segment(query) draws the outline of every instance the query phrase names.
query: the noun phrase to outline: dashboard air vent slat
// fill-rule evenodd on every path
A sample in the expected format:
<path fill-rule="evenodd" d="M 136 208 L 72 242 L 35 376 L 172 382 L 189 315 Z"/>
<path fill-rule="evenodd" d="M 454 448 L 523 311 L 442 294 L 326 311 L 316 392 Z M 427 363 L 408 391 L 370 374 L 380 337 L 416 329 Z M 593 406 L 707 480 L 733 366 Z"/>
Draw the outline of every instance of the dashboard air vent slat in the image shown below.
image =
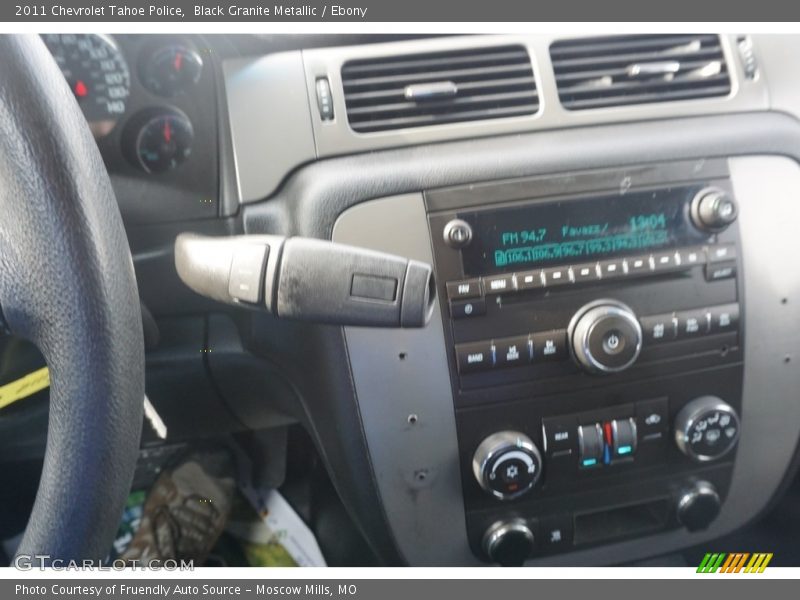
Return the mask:
<path fill-rule="evenodd" d="M 567 109 L 576 110 L 726 96 L 731 92 L 731 82 L 719 35 L 688 34 L 684 35 L 640 35 L 585 38 L 558 41 L 551 45 L 550 54 L 561 104 Z"/>
<path fill-rule="evenodd" d="M 448 51 L 349 61 L 343 65 L 341 73 L 348 119 L 351 129 L 361 133 L 535 114 L 540 106 L 529 54 L 523 46 L 507 46 Z"/>

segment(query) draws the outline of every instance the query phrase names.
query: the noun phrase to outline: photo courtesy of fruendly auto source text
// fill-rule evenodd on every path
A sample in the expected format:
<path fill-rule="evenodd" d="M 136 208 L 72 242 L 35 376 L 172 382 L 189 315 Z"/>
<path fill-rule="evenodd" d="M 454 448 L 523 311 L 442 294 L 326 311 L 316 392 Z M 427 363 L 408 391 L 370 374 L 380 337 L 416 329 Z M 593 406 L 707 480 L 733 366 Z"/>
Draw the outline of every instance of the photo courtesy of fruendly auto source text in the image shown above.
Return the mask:
<path fill-rule="evenodd" d="M 788 2 L 593 0 L 285 0 L 10 0 L 0 6 L 0 597 L 21 600 L 370 600 L 555 596 L 784 598 L 800 576 L 800 7 Z"/>

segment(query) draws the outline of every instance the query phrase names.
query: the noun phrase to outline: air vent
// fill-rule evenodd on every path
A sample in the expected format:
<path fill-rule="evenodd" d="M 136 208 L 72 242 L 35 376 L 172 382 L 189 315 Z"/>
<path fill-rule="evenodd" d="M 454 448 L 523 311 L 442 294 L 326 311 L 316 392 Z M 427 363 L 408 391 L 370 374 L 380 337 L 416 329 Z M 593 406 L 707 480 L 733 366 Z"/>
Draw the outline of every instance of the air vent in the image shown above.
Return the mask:
<path fill-rule="evenodd" d="M 341 72 L 349 124 L 354 131 L 366 133 L 443 124 L 529 115 L 538 111 L 538 97 L 529 55 L 524 47 L 515 45 L 356 60 L 345 63 Z"/>
<path fill-rule="evenodd" d="M 634 35 L 558 41 L 551 45 L 550 52 L 560 99 L 565 108 L 576 110 L 723 96 L 730 94 L 731 84 L 719 37 L 715 35 Z"/>

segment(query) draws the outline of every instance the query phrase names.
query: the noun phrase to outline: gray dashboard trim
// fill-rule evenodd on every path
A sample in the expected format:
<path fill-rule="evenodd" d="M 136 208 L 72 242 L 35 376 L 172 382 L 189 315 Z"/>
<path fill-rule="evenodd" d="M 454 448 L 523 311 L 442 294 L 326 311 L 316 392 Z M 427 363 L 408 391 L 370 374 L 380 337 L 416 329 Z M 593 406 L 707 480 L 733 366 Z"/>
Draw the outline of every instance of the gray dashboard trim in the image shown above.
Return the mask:
<path fill-rule="evenodd" d="M 315 158 L 315 147 L 305 84 L 301 51 L 274 54 L 255 59 L 239 58 L 224 61 L 223 65 L 228 111 L 235 161 L 240 202 L 249 202 L 263 198 L 273 191 L 288 173 L 298 165 Z"/>
<path fill-rule="evenodd" d="M 800 159 L 800 122 L 785 114 L 763 112 L 604 126 L 464 141 L 393 150 L 320 161 L 296 172 L 272 201 L 242 207 L 246 232 L 306 235 L 330 239 L 338 216 L 349 208 L 372 199 L 411 193 L 419 197 L 419 191 L 480 181 L 677 160 L 699 159 L 718 156 L 777 155 Z M 772 302 L 780 287 L 785 287 L 788 304 L 769 308 L 764 315 L 756 313 L 757 300 L 746 297 L 750 323 L 773 319 L 800 322 L 798 289 L 800 273 L 787 261 L 776 260 L 763 270 L 753 240 L 774 235 L 753 219 L 753 227 L 745 225 L 741 230 L 745 240 L 744 266 L 751 295 L 761 286 L 775 291 L 764 295 L 764 302 Z M 665 548 L 649 539 L 607 547 L 609 554 L 588 551 L 548 560 L 553 564 L 603 564 L 609 557 L 637 559 Z M 759 192 L 758 198 L 748 199 L 742 214 L 742 223 L 750 222 L 746 211 L 774 209 L 798 211 L 785 188 L 776 200 Z M 786 379 L 794 367 L 773 366 L 774 354 L 761 354 L 761 358 L 781 376 L 764 389 L 776 394 L 781 388 L 795 393 L 800 387 L 798 379 Z M 763 504 L 778 486 L 777 473 L 782 467 L 776 462 L 768 475 L 771 483 L 755 493 L 749 488 L 747 503 Z M 384 488 L 387 469 L 373 463 L 373 476 L 377 479 L 381 497 L 360 498 L 361 507 L 382 506 L 382 500 L 393 492 Z M 441 519 L 438 513 L 432 524 L 456 553 L 458 536 L 449 540 L 441 527 L 453 519 Z M 753 330 L 748 331 L 747 357 L 755 351 L 752 366 L 758 365 L 763 346 L 749 346 L 755 342 Z M 746 376 L 745 420 L 747 414 L 757 381 L 751 373 Z M 395 535 L 413 524 L 406 520 L 394 521 L 395 516 L 385 511 Z M 765 168 L 748 176 L 754 187 L 771 172 Z M 333 470 L 349 470 L 349 462 L 363 462 L 363 458 L 353 457 L 348 461 L 329 465 Z M 339 431 L 336 435 L 362 435 L 360 422 L 348 431 Z M 793 452 L 796 437 L 785 440 L 784 452 Z M 679 545 L 687 543 L 686 536 L 671 540 L 667 535 L 664 542 Z M 414 555 L 405 544 L 402 549 L 410 563 L 416 564 Z M 362 410 L 369 397 L 358 394 L 358 411 Z M 462 548 L 463 565 L 476 560 Z M 735 186 L 741 186 L 747 179 L 736 173 Z M 390 332 L 383 332 L 381 339 L 391 345 Z M 369 445 L 376 442 L 369 435 L 370 424 L 365 422 Z M 688 541 L 699 542 L 707 537 L 695 535 Z M 340 354 L 347 356 L 348 349 L 343 340 Z M 737 159 L 730 161 L 732 171 L 739 168 Z M 749 476 L 736 475 L 743 482 L 746 488 Z M 386 532 L 364 532 L 378 538 Z M 740 524 L 756 514 L 739 517 Z M 766 473 L 752 476 L 757 483 Z M 353 398 L 337 397 L 337 401 L 346 402 Z M 466 536 L 462 528 L 455 535 Z M 458 510 L 464 511 L 459 499 Z"/>
<path fill-rule="evenodd" d="M 785 326 L 786 322 L 800 323 L 800 275 L 784 245 L 792 238 L 797 218 L 774 219 L 774 214 L 800 217 L 800 205 L 793 194 L 800 184 L 800 165 L 784 157 L 745 157 L 730 160 L 731 177 L 741 209 L 740 226 L 743 253 L 746 327 L 743 426 L 732 486 L 720 517 L 708 531 L 692 534 L 679 530 L 612 545 L 533 561 L 536 565 L 606 564 L 637 560 L 652 554 L 669 552 L 722 535 L 742 525 L 765 508 L 792 463 L 800 430 L 800 372 L 785 360 L 796 352 L 796 330 Z M 468 548 L 459 470 L 457 437 L 439 305 L 429 327 L 411 332 L 347 327 L 345 332 L 359 407 L 382 502 L 402 555 L 412 565 L 480 565 Z M 425 208 L 420 194 L 412 194 L 371 201 L 346 210 L 335 223 L 333 240 L 410 256 L 419 260 L 432 260 Z"/>

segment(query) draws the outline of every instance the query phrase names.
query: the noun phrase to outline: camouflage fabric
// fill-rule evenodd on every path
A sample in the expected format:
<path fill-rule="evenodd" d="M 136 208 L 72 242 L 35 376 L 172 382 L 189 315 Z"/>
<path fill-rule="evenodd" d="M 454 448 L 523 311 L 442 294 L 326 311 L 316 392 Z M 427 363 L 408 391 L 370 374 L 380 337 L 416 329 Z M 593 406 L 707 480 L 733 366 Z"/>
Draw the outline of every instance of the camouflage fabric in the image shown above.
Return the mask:
<path fill-rule="evenodd" d="M 188 461 L 172 470 L 164 471 L 153 486 L 144 505 L 142 521 L 129 546 L 120 558 L 130 561 L 135 560 L 146 563 L 153 560 L 163 561 L 169 559 L 193 560 L 196 566 L 202 566 L 224 528 L 231 510 L 235 486 L 233 477 L 211 477 L 198 462 Z"/>

